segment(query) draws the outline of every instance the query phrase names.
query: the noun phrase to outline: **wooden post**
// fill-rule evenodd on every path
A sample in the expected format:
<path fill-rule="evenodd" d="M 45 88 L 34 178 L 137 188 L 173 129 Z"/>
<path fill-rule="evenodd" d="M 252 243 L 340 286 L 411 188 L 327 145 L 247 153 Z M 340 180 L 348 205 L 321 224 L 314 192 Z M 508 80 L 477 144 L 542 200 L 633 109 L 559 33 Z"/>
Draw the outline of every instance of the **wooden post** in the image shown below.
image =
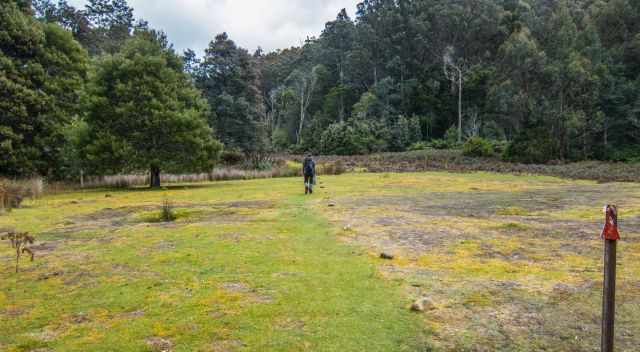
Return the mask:
<path fill-rule="evenodd" d="M 611 240 L 605 240 L 604 265 L 604 279 L 603 302 L 602 335 L 602 352 L 614 352 L 614 333 L 615 311 L 616 272 L 616 259 L 617 241 Z"/>
<path fill-rule="evenodd" d="M 606 218 L 604 227 L 601 236 L 604 241 L 604 274 L 603 297 L 602 322 L 601 352 L 614 352 L 614 334 L 615 312 L 616 271 L 617 261 L 617 242 L 620 238 L 618 227 L 618 210 L 616 206 L 608 205 L 604 207 Z"/>

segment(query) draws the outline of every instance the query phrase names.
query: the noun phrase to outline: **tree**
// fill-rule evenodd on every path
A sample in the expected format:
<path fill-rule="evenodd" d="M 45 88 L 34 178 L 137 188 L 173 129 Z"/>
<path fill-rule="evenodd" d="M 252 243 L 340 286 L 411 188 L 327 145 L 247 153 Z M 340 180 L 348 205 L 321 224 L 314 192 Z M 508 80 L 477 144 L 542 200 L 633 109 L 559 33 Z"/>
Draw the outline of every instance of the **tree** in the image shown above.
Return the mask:
<path fill-rule="evenodd" d="M 462 143 L 462 114 L 463 116 L 462 107 L 463 83 L 465 78 L 466 70 L 462 63 L 457 63 L 453 58 L 453 47 L 448 47 L 443 57 L 445 77 L 452 82 L 453 86 L 457 88 L 458 96 L 458 143 Z"/>
<path fill-rule="evenodd" d="M 211 41 L 199 66 L 196 73 L 196 84 L 203 92 L 213 113 L 210 117 L 210 123 L 223 143 L 229 147 L 239 149 L 248 153 L 254 152 L 265 148 L 266 133 L 265 118 L 266 113 L 260 83 L 260 74 L 255 59 L 245 49 L 237 47 L 225 32 L 218 35 Z"/>
<path fill-rule="evenodd" d="M 301 143 L 302 135 L 308 108 L 320 74 L 319 72 L 325 68 L 322 66 L 315 66 L 309 73 L 301 70 L 297 70 L 292 73 L 287 80 L 294 91 L 298 100 L 299 108 L 299 116 L 300 114 L 299 124 L 296 136 L 298 145 Z"/>
<path fill-rule="evenodd" d="M 96 172 L 103 173 L 141 170 L 147 168 L 150 172 L 150 187 L 160 187 L 160 171 L 172 171 L 177 172 L 210 170 L 218 158 L 222 148 L 221 144 L 213 139 L 213 132 L 207 123 L 208 109 L 206 102 L 183 71 L 182 62 L 174 52 L 161 45 L 159 41 L 142 32 L 127 42 L 120 53 L 101 59 L 97 64 L 96 71 L 91 80 L 87 122 L 92 142 L 84 148 L 87 158 L 94 166 Z"/>
<path fill-rule="evenodd" d="M 60 0 L 56 3 L 51 0 L 33 0 L 32 3 L 36 17 L 44 21 L 58 24 L 72 32 L 75 39 L 79 41 L 89 52 L 93 56 L 109 53 L 113 54 L 119 50 L 132 33 L 135 21 L 132 9 L 125 0 L 89 0 L 84 9 L 78 9 L 68 4 L 67 0 Z M 140 22 L 146 26 L 145 21 Z"/>
<path fill-rule="evenodd" d="M 19 7 L 15 1 L 1 0 L 0 6 L 0 173 L 13 176 L 19 176 L 36 174 L 50 175 L 57 166 L 64 141 L 63 131 L 77 111 L 79 99 L 83 87 L 87 66 L 87 54 L 68 32 L 54 24 L 42 24 L 34 19 L 28 6 Z"/>
<path fill-rule="evenodd" d="M 345 69 L 345 64 L 347 60 L 347 53 L 352 48 L 355 31 L 355 27 L 353 22 L 348 15 L 346 9 L 342 9 L 337 16 L 336 20 L 327 23 L 321 37 L 321 43 L 324 55 L 323 62 L 326 62 L 326 65 L 334 69 L 338 77 L 339 89 L 339 107 L 338 112 L 339 121 L 344 121 L 346 112 L 345 110 L 344 93 L 345 78 L 346 74 Z"/>

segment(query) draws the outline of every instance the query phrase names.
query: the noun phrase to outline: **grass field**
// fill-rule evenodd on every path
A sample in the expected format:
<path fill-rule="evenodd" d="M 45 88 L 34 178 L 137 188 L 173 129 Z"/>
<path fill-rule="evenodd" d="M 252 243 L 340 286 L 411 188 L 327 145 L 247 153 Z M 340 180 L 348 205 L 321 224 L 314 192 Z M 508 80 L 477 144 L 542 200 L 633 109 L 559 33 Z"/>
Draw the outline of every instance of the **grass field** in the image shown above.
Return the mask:
<path fill-rule="evenodd" d="M 620 245 L 617 346 L 620 351 L 634 351 L 640 343 L 640 187 L 636 184 L 607 184 L 542 177 L 478 173 L 470 174 L 424 173 L 420 174 L 353 174 L 323 177 L 314 197 L 300 195 L 300 179 L 277 179 L 176 186 L 162 190 L 99 190 L 49 196 L 0 217 L 0 228 L 11 227 L 37 235 L 36 260 L 32 263 L 23 260 L 20 274 L 13 273 L 12 249 L 0 243 L 0 351 L 473 351 L 598 351 L 601 286 L 601 243 L 597 238 L 605 202 L 619 204 L 623 239 Z M 177 220 L 172 223 L 159 222 L 160 209 L 165 198 L 173 203 Z M 426 313 L 413 313 L 408 309 L 414 299 L 425 294 L 433 304 Z M 378 258 L 381 251 L 392 252 L 396 259 L 389 261 Z"/>

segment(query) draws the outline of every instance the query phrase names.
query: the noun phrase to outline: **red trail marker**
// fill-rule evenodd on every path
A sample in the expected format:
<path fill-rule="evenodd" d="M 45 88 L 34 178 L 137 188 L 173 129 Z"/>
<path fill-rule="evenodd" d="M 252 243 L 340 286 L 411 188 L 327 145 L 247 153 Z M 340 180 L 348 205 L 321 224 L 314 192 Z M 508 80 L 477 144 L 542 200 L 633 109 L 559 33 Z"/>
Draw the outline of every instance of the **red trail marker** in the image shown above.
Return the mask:
<path fill-rule="evenodd" d="M 616 260 L 617 241 L 621 239 L 618 229 L 618 208 L 614 205 L 608 205 L 604 207 L 605 217 L 605 224 L 602 231 L 601 236 L 605 243 L 604 256 L 604 276 L 602 326 L 602 333 L 601 348 L 602 352 L 614 352 L 614 334 L 615 312 L 616 269 Z"/>

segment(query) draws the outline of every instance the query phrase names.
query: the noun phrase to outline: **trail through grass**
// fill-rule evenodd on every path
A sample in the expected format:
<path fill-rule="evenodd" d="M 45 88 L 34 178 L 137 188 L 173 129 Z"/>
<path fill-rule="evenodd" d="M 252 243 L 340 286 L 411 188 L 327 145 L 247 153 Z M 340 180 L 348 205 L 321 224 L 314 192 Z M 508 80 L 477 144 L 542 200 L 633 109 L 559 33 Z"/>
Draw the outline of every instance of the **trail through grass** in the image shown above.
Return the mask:
<path fill-rule="evenodd" d="M 289 179 L 223 183 L 158 191 L 98 192 L 76 193 L 50 197 L 0 218 L 0 227 L 11 226 L 34 232 L 43 243 L 33 264 L 25 264 L 19 277 L 10 272 L 10 248 L 0 247 L 0 258 L 4 264 L 0 276 L 0 350 L 15 351 L 314 351 L 414 351 L 424 346 L 425 329 L 420 317 L 408 312 L 400 284 L 383 279 L 368 256 L 359 247 L 337 242 L 334 229 L 306 205 L 308 198 L 299 195 L 299 182 Z M 174 203 L 178 217 L 176 223 L 166 224 L 153 221 L 165 197 Z"/>

